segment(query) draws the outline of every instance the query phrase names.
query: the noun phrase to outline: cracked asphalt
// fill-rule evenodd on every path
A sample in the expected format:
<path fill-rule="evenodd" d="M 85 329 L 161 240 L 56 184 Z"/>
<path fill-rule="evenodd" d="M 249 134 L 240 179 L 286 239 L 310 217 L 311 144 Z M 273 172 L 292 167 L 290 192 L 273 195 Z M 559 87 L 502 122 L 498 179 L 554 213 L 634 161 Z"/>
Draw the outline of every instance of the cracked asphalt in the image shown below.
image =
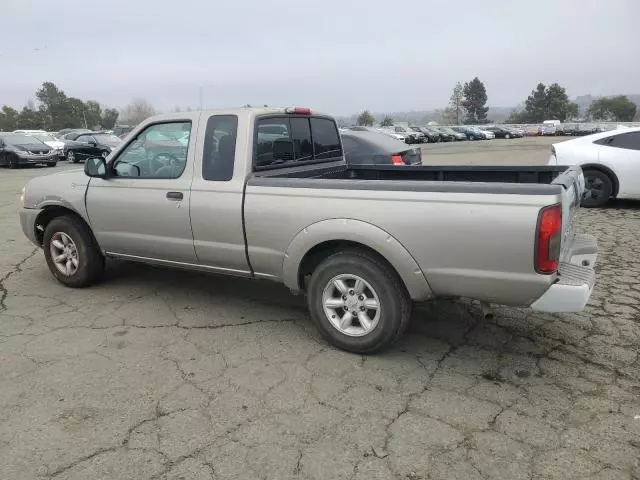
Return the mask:
<path fill-rule="evenodd" d="M 107 280 L 91 289 L 73 290 L 57 284 L 47 270 L 43 255 L 23 237 L 16 214 L 19 192 L 28 177 L 50 173 L 50 169 L 0 170 L 0 479 L 244 479 L 640 479 L 640 282 L 640 203 L 618 202 L 605 210 L 582 210 L 579 219 L 580 229 L 599 236 L 598 281 L 588 309 L 578 314 L 543 314 L 515 308 L 496 308 L 493 320 L 481 320 L 479 307 L 473 302 L 440 300 L 417 306 L 410 327 L 396 347 L 380 355 L 362 357 L 335 350 L 320 339 L 308 317 L 304 302 L 276 284 L 196 274 L 123 263 L 109 263 Z"/>

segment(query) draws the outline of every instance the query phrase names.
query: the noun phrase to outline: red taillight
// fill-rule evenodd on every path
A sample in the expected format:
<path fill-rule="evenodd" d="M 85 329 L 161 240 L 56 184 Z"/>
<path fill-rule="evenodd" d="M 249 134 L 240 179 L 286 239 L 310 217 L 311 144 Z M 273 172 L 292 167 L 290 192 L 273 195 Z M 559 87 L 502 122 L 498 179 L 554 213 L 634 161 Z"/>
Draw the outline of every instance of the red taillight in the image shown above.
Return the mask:
<path fill-rule="evenodd" d="M 562 228 L 562 210 L 561 205 L 557 204 L 542 209 L 539 215 L 537 230 L 535 261 L 535 266 L 536 272 L 543 274 L 550 274 L 556 272 L 559 266 Z"/>
<path fill-rule="evenodd" d="M 286 108 L 286 113 L 292 114 L 305 115 L 311 115 L 311 110 L 310 108 L 302 107 L 295 107 L 291 108 Z"/>
<path fill-rule="evenodd" d="M 393 166 L 394 165 L 405 165 L 405 163 L 401 156 L 399 155 L 393 155 L 391 158 Z"/>

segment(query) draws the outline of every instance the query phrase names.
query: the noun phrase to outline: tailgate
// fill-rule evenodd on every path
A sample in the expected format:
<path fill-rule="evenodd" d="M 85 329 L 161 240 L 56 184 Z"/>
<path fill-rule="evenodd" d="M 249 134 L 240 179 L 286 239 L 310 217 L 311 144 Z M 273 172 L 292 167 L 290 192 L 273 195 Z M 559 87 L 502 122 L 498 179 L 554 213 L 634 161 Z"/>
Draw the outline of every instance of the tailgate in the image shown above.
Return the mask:
<path fill-rule="evenodd" d="M 579 166 L 571 166 L 555 178 L 551 184 L 563 185 L 562 204 L 562 247 L 560 260 L 568 262 L 570 261 L 571 250 L 575 236 L 573 224 L 578 211 L 585 188 L 584 176 L 582 170 Z"/>

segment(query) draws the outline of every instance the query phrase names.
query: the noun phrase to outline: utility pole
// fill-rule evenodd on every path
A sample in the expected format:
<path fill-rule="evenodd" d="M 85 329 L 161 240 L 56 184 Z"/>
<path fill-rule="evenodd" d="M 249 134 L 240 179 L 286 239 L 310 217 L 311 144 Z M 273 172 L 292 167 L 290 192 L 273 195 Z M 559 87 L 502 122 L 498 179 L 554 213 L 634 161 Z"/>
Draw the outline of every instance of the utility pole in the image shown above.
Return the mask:
<path fill-rule="evenodd" d="M 83 116 L 85 127 L 85 129 L 88 129 L 86 118 L 86 116 L 84 110 L 83 111 Z"/>

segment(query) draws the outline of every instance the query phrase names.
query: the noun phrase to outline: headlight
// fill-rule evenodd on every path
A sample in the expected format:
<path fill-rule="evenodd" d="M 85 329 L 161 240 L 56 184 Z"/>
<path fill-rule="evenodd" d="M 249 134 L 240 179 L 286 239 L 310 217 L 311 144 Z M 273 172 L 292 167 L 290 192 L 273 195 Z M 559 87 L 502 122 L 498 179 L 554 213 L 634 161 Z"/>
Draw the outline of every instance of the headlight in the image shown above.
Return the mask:
<path fill-rule="evenodd" d="M 20 198 L 19 196 L 21 206 L 24 207 L 25 203 L 24 204 L 26 193 L 26 185 L 22 188 Z"/>
<path fill-rule="evenodd" d="M 31 152 L 27 151 L 17 151 L 16 153 L 20 156 L 30 156 L 31 154 Z"/>

